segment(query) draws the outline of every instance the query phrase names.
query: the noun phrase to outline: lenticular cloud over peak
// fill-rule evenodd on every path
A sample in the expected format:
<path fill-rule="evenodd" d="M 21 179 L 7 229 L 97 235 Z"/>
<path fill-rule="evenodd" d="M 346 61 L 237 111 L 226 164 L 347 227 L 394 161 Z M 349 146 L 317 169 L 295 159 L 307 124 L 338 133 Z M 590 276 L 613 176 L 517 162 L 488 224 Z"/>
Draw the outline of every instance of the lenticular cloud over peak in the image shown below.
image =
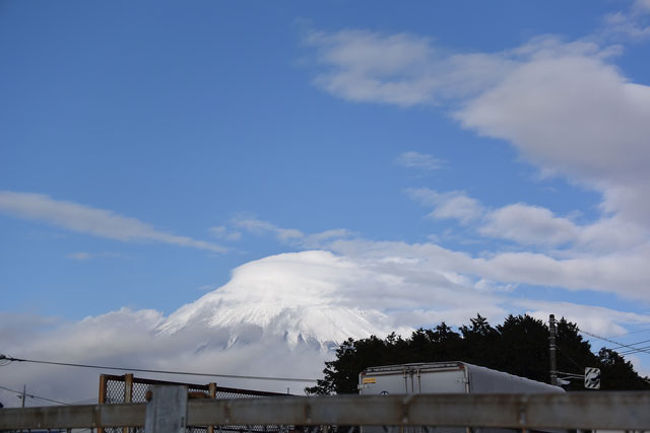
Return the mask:
<path fill-rule="evenodd" d="M 274 336 L 283 336 L 291 346 L 303 342 L 321 345 L 337 344 L 350 337 L 361 338 L 371 335 L 384 335 L 393 330 L 392 323 L 386 315 L 379 311 L 360 307 L 354 297 L 355 289 L 364 278 L 371 284 L 374 278 L 369 271 L 346 259 L 325 251 L 306 251 L 306 252 L 282 254 L 268 257 L 242 265 L 235 270 L 230 281 L 225 285 L 178 309 L 158 329 L 163 334 L 181 333 L 193 328 L 207 328 L 227 330 L 230 343 Z"/>

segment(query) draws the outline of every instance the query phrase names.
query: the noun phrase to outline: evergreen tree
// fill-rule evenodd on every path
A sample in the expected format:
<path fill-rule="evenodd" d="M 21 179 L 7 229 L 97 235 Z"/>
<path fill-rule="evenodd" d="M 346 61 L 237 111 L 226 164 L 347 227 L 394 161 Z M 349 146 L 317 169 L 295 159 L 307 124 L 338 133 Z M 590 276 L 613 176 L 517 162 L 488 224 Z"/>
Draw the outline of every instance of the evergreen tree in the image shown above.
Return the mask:
<path fill-rule="evenodd" d="M 635 390 L 645 390 L 650 389 L 650 385 L 647 378 L 643 378 L 639 377 L 634 370 L 632 364 L 616 352 L 610 349 L 603 348 L 599 351 L 598 358 L 600 362 L 601 374 L 601 389 L 608 390 L 616 390 L 620 389 Z"/>

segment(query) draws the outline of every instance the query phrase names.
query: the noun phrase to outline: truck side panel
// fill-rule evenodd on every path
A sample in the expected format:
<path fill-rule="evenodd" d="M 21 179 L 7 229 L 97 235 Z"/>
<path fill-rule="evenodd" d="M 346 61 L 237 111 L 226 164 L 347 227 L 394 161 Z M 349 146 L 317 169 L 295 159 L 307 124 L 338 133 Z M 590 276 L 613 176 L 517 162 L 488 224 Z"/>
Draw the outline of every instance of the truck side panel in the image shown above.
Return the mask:
<path fill-rule="evenodd" d="M 447 370 L 435 371 L 418 371 L 414 376 L 417 384 L 419 381 L 419 387 L 413 390 L 414 393 L 431 393 L 435 394 L 442 393 L 467 393 L 465 370 L 456 368 Z"/>
<path fill-rule="evenodd" d="M 409 377 L 403 373 L 396 370 L 393 374 L 369 374 L 362 378 L 359 387 L 359 394 L 364 395 L 372 395 L 381 394 L 379 395 L 406 394 L 411 393 L 411 381 Z"/>
<path fill-rule="evenodd" d="M 470 393 L 552 393 L 565 392 L 562 388 L 522 377 L 470 364 L 464 364 L 469 374 Z"/>

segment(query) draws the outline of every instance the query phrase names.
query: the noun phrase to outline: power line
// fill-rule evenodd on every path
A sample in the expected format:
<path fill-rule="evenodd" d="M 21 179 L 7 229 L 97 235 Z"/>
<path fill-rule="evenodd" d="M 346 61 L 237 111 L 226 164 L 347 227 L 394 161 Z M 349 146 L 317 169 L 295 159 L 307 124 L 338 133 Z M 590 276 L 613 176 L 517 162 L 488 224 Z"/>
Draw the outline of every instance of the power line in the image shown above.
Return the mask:
<path fill-rule="evenodd" d="M 646 339 L 648 340 L 644 340 L 634 343 L 629 343 L 629 346 L 637 346 L 637 345 L 650 342 L 650 339 Z M 613 349 L 617 349 L 615 348 L 617 347 L 613 348 Z"/>
<path fill-rule="evenodd" d="M 642 340 L 644 341 L 640 341 L 635 343 L 630 343 L 631 346 L 636 346 L 641 344 L 650 342 L 650 340 Z"/>
<path fill-rule="evenodd" d="M 25 396 L 33 399 L 37 399 L 58 404 L 63 405 L 73 405 L 76 403 L 68 403 L 48 398 L 40 396 L 33 394 L 25 394 Z M 21 394 L 22 396 L 22 391 L 16 390 L 0 385 L 0 389 Z M 85 428 L 80 430 L 81 432 L 88 431 L 92 432 L 92 428 Z M 94 400 L 94 398 L 90 399 L 83 400 L 85 401 L 90 400 Z"/>
<path fill-rule="evenodd" d="M 635 353 L 644 352 L 649 349 L 650 349 L 650 346 L 646 346 L 639 348 L 632 350 L 632 349 L 620 352 L 621 355 L 626 355 Z"/>
<path fill-rule="evenodd" d="M 37 399 L 53 403 L 64 405 L 70 405 L 70 403 L 68 403 L 48 398 L 39 396 L 34 394 L 27 394 L 26 392 L 25 396 L 33 399 Z M 0 385 L 0 389 L 2 389 L 8 391 L 17 393 L 22 395 L 23 391 L 16 390 L 3 386 Z"/>
<path fill-rule="evenodd" d="M 649 353 L 648 348 L 639 348 L 635 347 L 631 344 L 625 344 L 603 337 L 594 334 L 583 330 L 579 330 L 580 333 L 585 334 L 598 339 L 614 344 L 618 346 L 618 348 L 624 347 L 628 348 L 628 351 L 632 350 L 631 354 L 632 353 L 636 353 L 640 352 Z M 639 344 L 638 342 L 633 344 Z M 623 353 L 618 353 L 621 354 Z"/>
<path fill-rule="evenodd" d="M 307 382 L 317 382 L 316 379 L 281 377 L 259 376 L 224 374 L 177 371 L 136 368 L 129 368 L 108 366 L 73 363 L 37 360 L 16 358 L 0 354 L 0 361 L 5 360 L 20 362 L 54 365 L 62 366 L 111 370 L 141 372 L 182 375 L 213 377 L 240 379 L 265 380 L 276 381 Z"/>

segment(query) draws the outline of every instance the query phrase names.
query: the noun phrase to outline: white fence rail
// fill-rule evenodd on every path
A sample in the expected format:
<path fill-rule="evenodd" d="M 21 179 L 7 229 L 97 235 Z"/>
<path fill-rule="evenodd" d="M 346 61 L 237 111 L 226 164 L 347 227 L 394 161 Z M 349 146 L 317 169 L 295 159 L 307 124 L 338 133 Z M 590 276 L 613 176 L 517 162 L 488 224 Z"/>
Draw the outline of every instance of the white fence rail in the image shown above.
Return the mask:
<path fill-rule="evenodd" d="M 327 397 L 283 397 L 227 400 L 191 400 L 180 410 L 169 410 L 180 395 L 187 396 L 186 388 L 177 386 L 175 390 L 154 387 L 150 403 L 46 407 L 18 409 L 0 409 L 0 430 L 142 426 L 148 431 L 163 431 L 152 426 L 164 416 L 168 425 L 171 416 L 176 419 L 177 429 L 188 425 L 198 426 L 259 425 L 291 425 L 295 426 L 326 425 L 350 426 L 354 425 L 474 427 L 497 427 L 523 429 L 595 429 L 650 430 L 650 392 L 587 392 L 556 394 L 436 394 L 369 396 L 347 395 Z"/>

